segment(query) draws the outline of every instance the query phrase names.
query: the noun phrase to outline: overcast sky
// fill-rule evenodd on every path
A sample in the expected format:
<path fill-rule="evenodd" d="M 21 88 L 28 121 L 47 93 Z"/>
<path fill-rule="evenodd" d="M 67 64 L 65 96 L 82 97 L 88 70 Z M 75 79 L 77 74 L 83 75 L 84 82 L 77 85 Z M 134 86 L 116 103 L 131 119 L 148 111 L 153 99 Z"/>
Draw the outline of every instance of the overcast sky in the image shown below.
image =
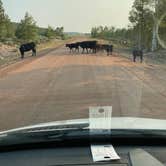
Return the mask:
<path fill-rule="evenodd" d="M 134 0 L 2 0 L 6 11 L 12 21 L 19 22 L 24 16 L 26 11 L 30 13 L 34 18 L 39 26 L 46 27 L 50 25 L 54 27 L 60 26 L 64 26 L 65 31 L 76 32 L 89 32 L 93 26 L 105 25 L 110 26 L 121 27 L 125 27 L 129 24 L 128 17 L 129 12 L 131 9 Z"/>

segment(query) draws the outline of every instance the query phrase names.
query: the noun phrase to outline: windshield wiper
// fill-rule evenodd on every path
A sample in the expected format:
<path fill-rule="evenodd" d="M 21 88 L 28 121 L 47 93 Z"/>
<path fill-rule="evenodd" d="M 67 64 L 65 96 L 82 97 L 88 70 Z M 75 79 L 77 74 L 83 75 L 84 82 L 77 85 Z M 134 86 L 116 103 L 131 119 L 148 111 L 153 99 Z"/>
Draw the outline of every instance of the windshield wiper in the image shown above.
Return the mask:
<path fill-rule="evenodd" d="M 4 133 L 0 134 L 0 146 L 7 145 L 30 143 L 42 142 L 51 141 L 64 141 L 62 140 L 71 138 L 72 139 L 77 137 L 78 138 L 82 137 L 82 136 L 87 134 L 86 129 L 88 126 L 88 124 L 71 124 L 69 125 L 56 125 L 40 127 L 35 127 L 26 129 L 22 129 L 14 131 Z"/>
<path fill-rule="evenodd" d="M 62 142 L 85 141 L 89 140 L 98 141 L 110 141 L 128 139 L 151 139 L 162 139 L 166 140 L 166 130 L 147 130 L 119 129 L 113 129 L 111 130 L 111 134 L 105 134 L 105 132 L 102 133 L 100 129 L 93 131 L 93 133 L 90 133 L 89 124 L 87 123 L 83 123 L 77 124 L 79 123 L 75 124 L 71 124 L 44 126 L 28 128 L 4 133 L 0 135 L 0 147 L 15 145 L 30 144 L 42 143 L 57 142 Z"/>

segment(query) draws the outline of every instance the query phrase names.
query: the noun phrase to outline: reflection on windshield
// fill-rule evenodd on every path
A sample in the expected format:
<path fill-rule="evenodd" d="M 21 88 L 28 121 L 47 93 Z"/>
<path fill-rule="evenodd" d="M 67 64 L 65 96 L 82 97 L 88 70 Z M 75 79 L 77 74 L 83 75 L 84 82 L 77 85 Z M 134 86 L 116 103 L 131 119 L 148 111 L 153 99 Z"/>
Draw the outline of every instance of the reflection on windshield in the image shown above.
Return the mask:
<path fill-rule="evenodd" d="M 63 0 L 59 0 L 50 2 L 37 0 L 33 2 L 30 0 L 22 2 L 18 0 L 13 3 L 6 0 L 0 0 L 0 131 L 35 124 L 63 120 L 89 118 L 89 108 L 95 106 L 112 106 L 112 117 L 130 117 L 160 119 L 166 119 L 166 115 L 165 111 L 166 105 L 166 46 L 166 0 L 124 0 L 126 1 L 116 0 L 112 1 L 106 0 L 92 0 L 89 2 L 81 0 L 74 0 L 70 2 Z"/>

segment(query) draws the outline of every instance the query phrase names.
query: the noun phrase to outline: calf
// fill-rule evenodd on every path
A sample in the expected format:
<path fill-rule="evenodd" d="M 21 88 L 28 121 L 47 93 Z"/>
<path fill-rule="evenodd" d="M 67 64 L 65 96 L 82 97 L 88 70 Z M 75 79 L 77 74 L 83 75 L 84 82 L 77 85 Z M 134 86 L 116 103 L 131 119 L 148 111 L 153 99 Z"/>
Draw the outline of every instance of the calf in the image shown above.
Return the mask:
<path fill-rule="evenodd" d="M 32 43 L 22 44 L 19 49 L 21 54 L 21 58 L 23 59 L 24 57 L 24 53 L 28 51 L 32 51 L 32 56 L 34 56 L 35 55 L 36 57 L 36 44 L 34 42 L 30 42 Z"/>
<path fill-rule="evenodd" d="M 135 50 L 137 49 L 133 50 L 133 62 L 136 62 L 136 57 L 139 56 L 140 57 L 140 61 L 142 64 L 143 60 L 143 51 L 141 50 Z"/>

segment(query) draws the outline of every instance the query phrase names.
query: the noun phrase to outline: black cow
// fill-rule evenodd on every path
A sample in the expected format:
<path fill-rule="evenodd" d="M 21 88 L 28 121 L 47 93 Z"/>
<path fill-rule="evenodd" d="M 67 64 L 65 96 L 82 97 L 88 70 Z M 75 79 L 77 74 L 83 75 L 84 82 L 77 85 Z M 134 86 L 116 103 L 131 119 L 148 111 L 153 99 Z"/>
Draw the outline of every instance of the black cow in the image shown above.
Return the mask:
<path fill-rule="evenodd" d="M 106 51 L 108 56 L 111 54 L 112 56 L 113 49 L 113 45 L 103 44 L 98 44 L 97 47 L 98 50 L 101 50 Z"/>
<path fill-rule="evenodd" d="M 25 52 L 33 50 L 32 51 L 32 56 L 36 56 L 36 44 L 34 42 L 30 42 L 32 43 L 22 44 L 19 49 L 21 54 L 21 58 L 23 59 L 24 58 L 24 54 Z"/>
<path fill-rule="evenodd" d="M 133 61 L 136 62 L 136 57 L 139 56 L 140 57 L 140 61 L 142 64 L 143 60 L 143 51 L 141 50 L 136 49 L 134 50 L 133 51 Z"/>
<path fill-rule="evenodd" d="M 112 55 L 113 49 L 113 45 L 104 45 L 104 49 L 106 50 L 108 56 L 111 55 Z"/>
<path fill-rule="evenodd" d="M 79 43 L 72 43 L 70 44 L 66 44 L 66 48 L 67 46 L 70 50 L 70 52 L 73 51 L 74 48 L 76 52 L 76 49 L 79 53 Z"/>
<path fill-rule="evenodd" d="M 80 42 L 79 45 L 83 50 L 82 52 L 83 54 L 85 50 L 85 48 L 88 54 L 88 49 L 92 50 L 93 53 L 96 53 L 97 49 L 97 41 L 82 41 L 84 42 Z"/>

